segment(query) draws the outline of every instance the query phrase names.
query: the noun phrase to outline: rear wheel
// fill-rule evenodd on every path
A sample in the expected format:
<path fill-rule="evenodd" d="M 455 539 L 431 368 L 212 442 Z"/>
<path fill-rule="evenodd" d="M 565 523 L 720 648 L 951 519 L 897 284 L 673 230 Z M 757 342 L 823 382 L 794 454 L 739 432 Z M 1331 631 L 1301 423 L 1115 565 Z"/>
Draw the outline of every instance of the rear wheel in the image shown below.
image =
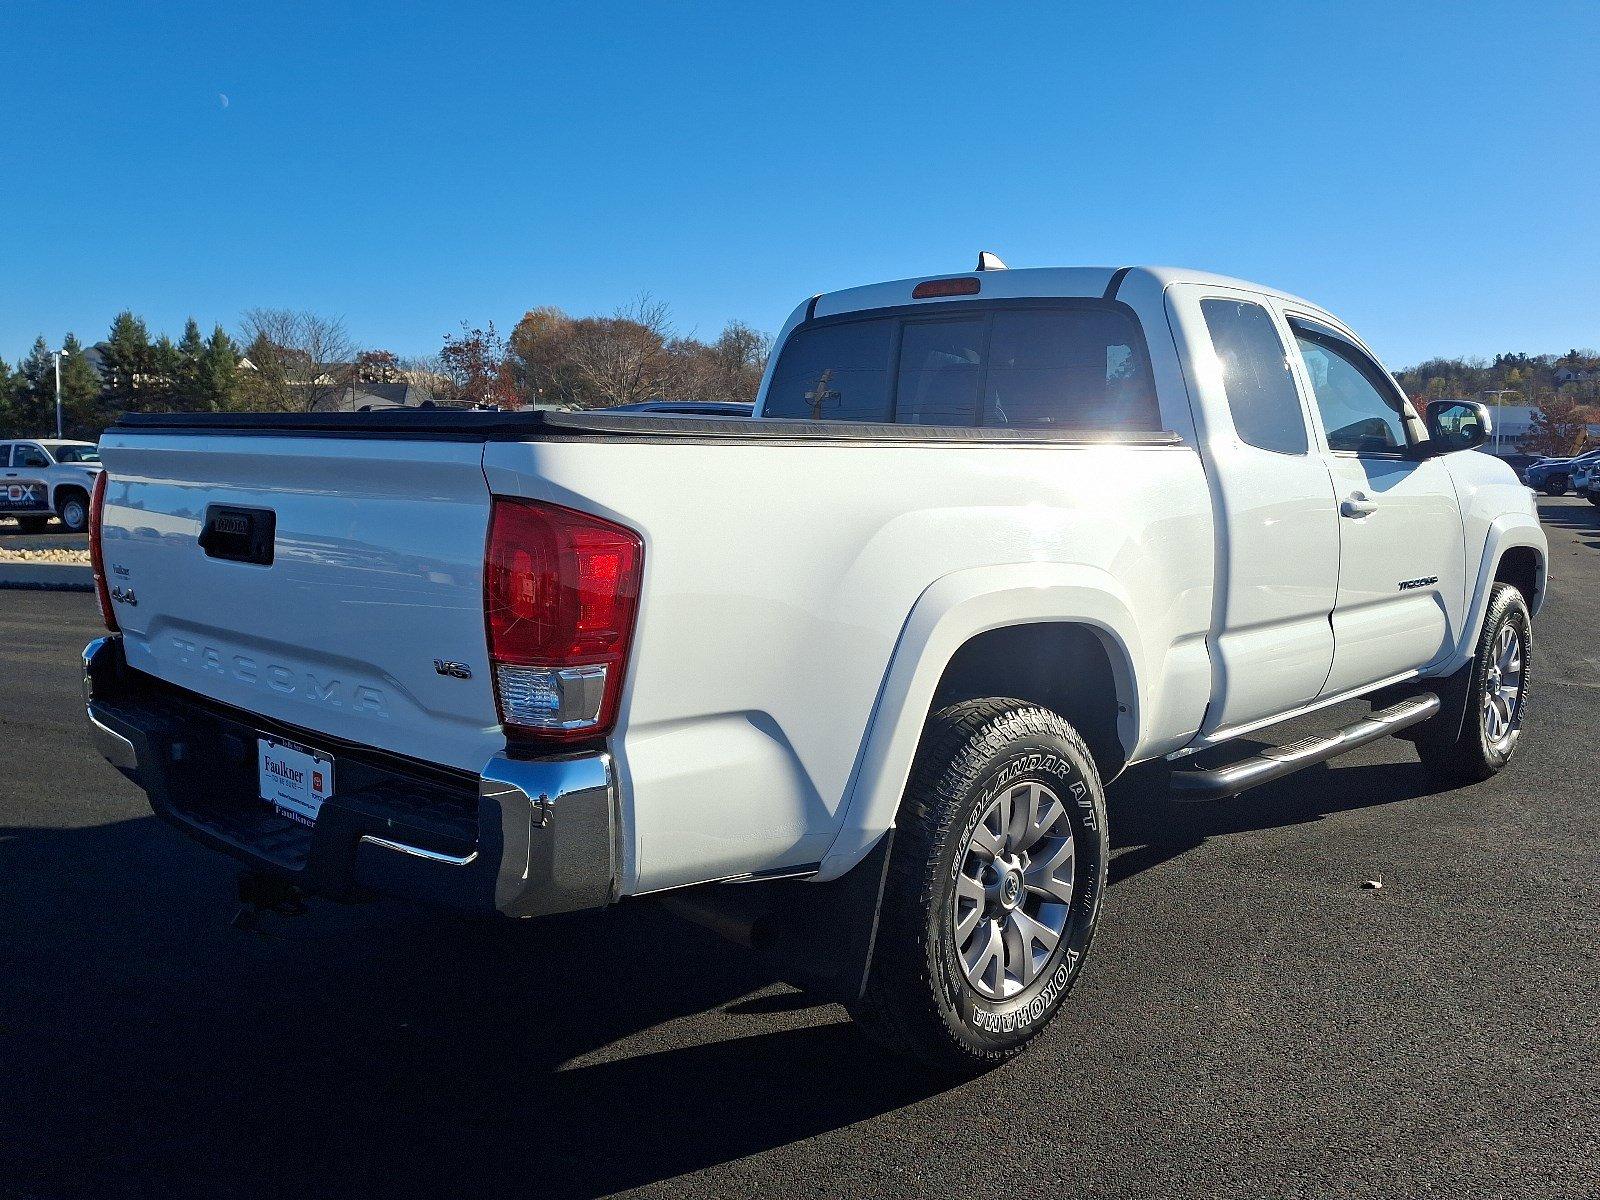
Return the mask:
<path fill-rule="evenodd" d="M 1000 698 L 967 701 L 942 710 L 930 720 L 900 811 L 866 996 L 853 1013 L 878 1040 L 937 1068 L 967 1073 L 988 1069 L 1015 1054 L 1048 1024 L 1076 979 L 1096 927 L 1109 857 L 1103 792 L 1093 760 L 1078 734 L 1058 714 L 1020 701 Z"/>
<path fill-rule="evenodd" d="M 1542 489 L 1547 496 L 1556 497 L 1565 496 L 1569 488 L 1569 480 L 1565 477 L 1556 477 L 1549 480 Z"/>
<path fill-rule="evenodd" d="M 1530 612 L 1520 591 L 1508 583 L 1495 583 L 1474 660 L 1461 670 L 1465 685 L 1465 711 L 1448 709 L 1419 729 L 1415 741 L 1424 766 L 1438 778 L 1457 784 L 1486 780 L 1509 763 L 1519 742 L 1530 677 L 1532 637 Z"/>

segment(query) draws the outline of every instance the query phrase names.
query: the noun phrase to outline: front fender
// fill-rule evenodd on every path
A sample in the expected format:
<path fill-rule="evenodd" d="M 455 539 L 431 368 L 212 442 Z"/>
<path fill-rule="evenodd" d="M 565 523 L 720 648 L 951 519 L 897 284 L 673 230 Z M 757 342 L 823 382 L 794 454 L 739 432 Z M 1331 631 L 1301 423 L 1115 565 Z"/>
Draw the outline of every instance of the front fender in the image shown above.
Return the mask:
<path fill-rule="evenodd" d="M 1085 565 L 1032 563 L 966 569 L 939 578 L 922 593 L 908 616 L 892 656 L 846 796 L 839 832 L 823 861 L 818 879 L 837 879 L 865 856 L 892 825 L 939 681 L 957 650 L 974 636 L 1002 627 L 1043 622 L 1070 622 L 1090 626 L 1101 636 L 1111 662 L 1119 706 L 1119 738 L 1128 751 L 1138 743 L 1140 715 L 1145 710 L 1143 646 L 1128 598 L 1117 580 L 1101 569 Z"/>
<path fill-rule="evenodd" d="M 1449 658 L 1435 674 L 1450 674 L 1469 661 L 1475 651 L 1488 605 L 1490 593 L 1502 558 L 1507 551 L 1519 547 L 1531 548 L 1536 552 L 1539 564 L 1536 591 L 1529 605 L 1531 613 L 1536 615 L 1543 607 L 1548 587 L 1548 548 L 1546 538 L 1536 516 L 1520 513 L 1503 513 L 1489 524 L 1470 604 L 1460 639 Z"/>

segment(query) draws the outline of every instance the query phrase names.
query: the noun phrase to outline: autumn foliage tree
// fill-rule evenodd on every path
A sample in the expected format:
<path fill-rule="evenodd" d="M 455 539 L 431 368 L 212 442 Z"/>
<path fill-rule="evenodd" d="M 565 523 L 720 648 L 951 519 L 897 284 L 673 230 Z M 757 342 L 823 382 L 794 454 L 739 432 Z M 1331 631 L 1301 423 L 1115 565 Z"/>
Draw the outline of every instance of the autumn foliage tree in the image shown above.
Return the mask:
<path fill-rule="evenodd" d="M 1568 457 L 1582 452 L 1586 444 L 1589 424 L 1595 417 L 1595 412 L 1560 393 L 1545 395 L 1530 414 L 1530 430 L 1523 440 L 1523 448 L 1529 452 L 1558 457 Z"/>
<path fill-rule="evenodd" d="M 667 305 L 645 296 L 605 317 L 572 318 L 557 308 L 545 307 L 529 311 L 511 333 L 508 357 L 517 391 L 525 403 L 545 402 L 580 408 L 604 407 L 664 399 L 747 402 L 754 399 L 770 348 L 770 339 L 742 322 L 731 321 L 713 343 L 674 334 Z"/>
<path fill-rule="evenodd" d="M 458 404 L 489 405 L 505 408 L 517 407 L 517 396 L 513 370 L 508 361 L 507 344 L 491 321 L 485 329 L 471 327 L 464 321 L 459 335 L 446 334 L 438 358 L 446 383 L 442 399 Z"/>

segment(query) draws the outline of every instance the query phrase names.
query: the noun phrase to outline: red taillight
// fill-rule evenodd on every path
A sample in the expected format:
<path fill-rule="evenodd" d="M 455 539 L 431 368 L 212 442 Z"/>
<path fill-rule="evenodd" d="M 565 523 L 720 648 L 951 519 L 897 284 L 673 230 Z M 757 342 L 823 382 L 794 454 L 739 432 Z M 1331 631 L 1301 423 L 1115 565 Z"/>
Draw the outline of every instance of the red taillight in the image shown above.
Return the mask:
<path fill-rule="evenodd" d="M 555 505 L 496 496 L 492 508 L 484 577 L 485 609 L 491 665 L 500 717 L 507 730 L 558 742 L 602 737 L 614 723 L 633 629 L 642 572 L 643 544 L 635 532 L 603 519 Z"/>
<path fill-rule="evenodd" d="M 975 295 L 981 292 L 981 280 L 969 276 L 925 281 L 914 286 L 912 299 L 919 299 L 961 295 Z"/>
<path fill-rule="evenodd" d="M 90 508 L 88 534 L 91 563 L 96 591 L 104 623 L 111 632 L 120 631 L 110 597 L 104 562 L 104 552 L 101 544 L 103 519 L 103 510 L 108 479 L 107 473 L 102 469 L 96 476 L 93 486 Z"/>

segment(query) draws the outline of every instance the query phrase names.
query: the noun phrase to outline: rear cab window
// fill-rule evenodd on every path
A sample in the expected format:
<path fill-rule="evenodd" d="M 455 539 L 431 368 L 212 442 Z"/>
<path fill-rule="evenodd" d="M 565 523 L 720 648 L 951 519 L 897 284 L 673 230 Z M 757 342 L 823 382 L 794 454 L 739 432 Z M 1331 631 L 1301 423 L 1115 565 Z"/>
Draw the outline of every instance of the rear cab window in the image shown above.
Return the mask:
<path fill-rule="evenodd" d="M 1222 373 L 1224 390 L 1237 436 L 1246 444 L 1280 454 L 1305 455 L 1310 450 L 1304 412 L 1283 342 L 1267 310 L 1259 304 L 1241 300 L 1208 297 L 1199 303 Z"/>
<path fill-rule="evenodd" d="M 798 327 L 784 343 L 766 395 L 762 416 L 794 419 L 864 421 L 937 426 L 1038 429 L 1157 431 L 1161 424 L 1147 347 L 1137 318 L 1128 307 L 1112 301 L 1086 300 L 952 302 L 819 319 Z"/>

